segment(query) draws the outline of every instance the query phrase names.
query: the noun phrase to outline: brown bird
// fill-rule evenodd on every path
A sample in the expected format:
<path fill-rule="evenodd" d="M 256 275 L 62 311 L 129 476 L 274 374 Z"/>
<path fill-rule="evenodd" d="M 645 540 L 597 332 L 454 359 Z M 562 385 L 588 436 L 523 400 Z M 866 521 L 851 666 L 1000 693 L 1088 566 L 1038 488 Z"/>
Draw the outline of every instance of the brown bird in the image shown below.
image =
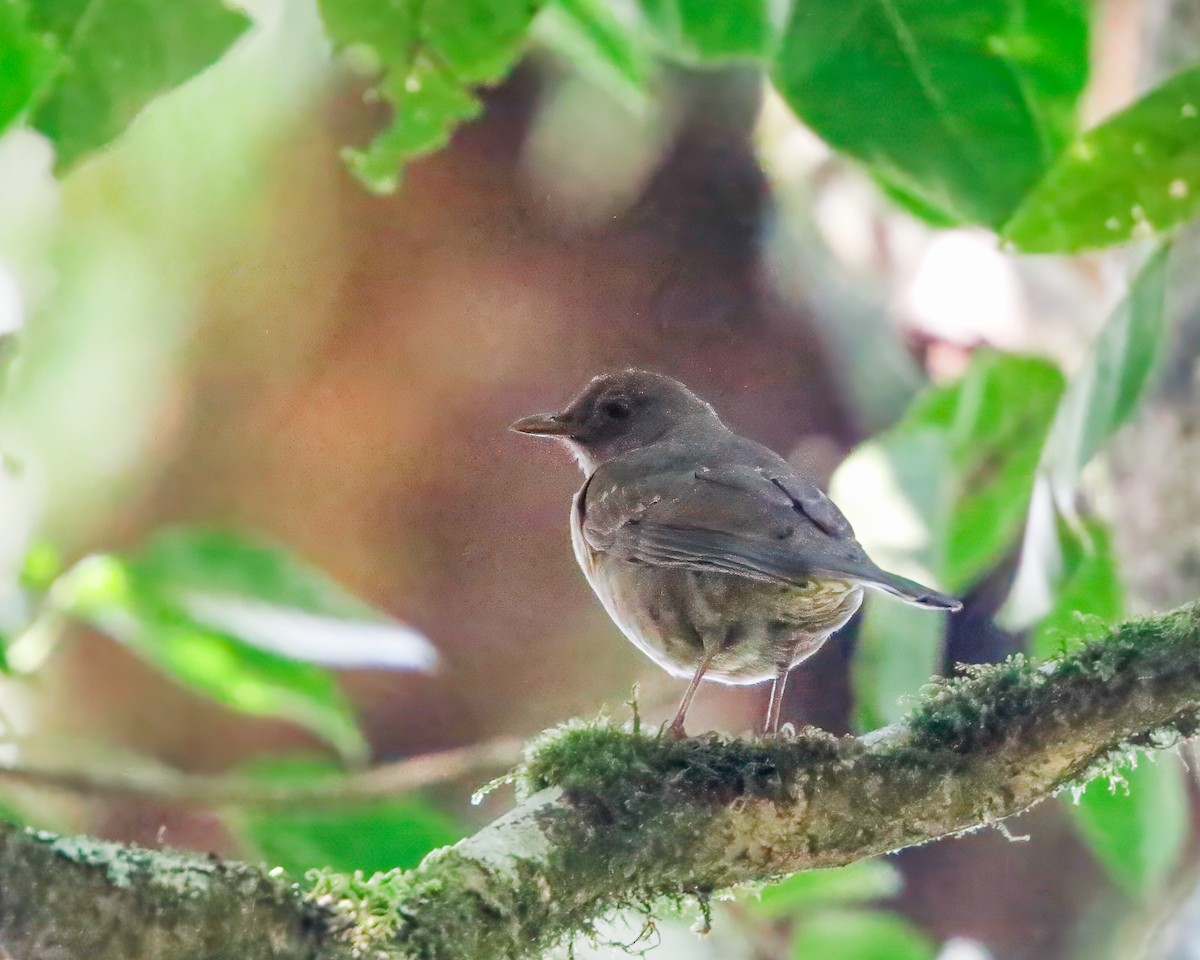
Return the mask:
<path fill-rule="evenodd" d="M 677 381 L 657 373 L 631 370 L 596 377 L 561 413 L 529 415 L 511 426 L 518 432 L 564 440 L 576 456 L 587 479 L 572 501 L 571 539 L 578 562 L 607 612 L 630 640 L 671 675 L 691 678 L 670 729 L 683 737 L 686 712 L 702 678 L 738 685 L 774 680 L 764 731 L 776 734 L 786 678 L 791 668 L 811 655 L 859 609 L 865 587 L 877 588 L 924 607 L 955 611 L 962 605 L 955 599 L 879 568 L 864 552 L 847 520 L 831 500 L 774 452 L 727 429 L 710 406 Z"/>

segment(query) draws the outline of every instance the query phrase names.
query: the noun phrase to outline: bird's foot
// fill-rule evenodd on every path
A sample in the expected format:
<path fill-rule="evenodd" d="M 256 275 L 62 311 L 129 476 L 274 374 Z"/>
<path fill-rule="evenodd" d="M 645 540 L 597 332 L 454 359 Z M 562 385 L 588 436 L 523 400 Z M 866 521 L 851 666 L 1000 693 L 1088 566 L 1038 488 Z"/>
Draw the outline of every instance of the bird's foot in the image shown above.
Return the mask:
<path fill-rule="evenodd" d="M 665 725 L 660 735 L 664 734 L 669 739 L 675 741 L 686 739 L 687 735 L 682 720 L 677 718 L 668 725 Z"/>

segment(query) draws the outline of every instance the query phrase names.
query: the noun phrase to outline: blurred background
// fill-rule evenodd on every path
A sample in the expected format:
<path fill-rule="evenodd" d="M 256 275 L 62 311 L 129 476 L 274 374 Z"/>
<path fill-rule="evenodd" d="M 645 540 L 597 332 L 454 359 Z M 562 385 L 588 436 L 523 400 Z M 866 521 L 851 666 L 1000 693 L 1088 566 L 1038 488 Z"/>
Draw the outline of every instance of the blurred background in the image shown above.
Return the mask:
<path fill-rule="evenodd" d="M 551 10 L 538 19 L 527 55 L 444 149 L 409 164 L 396 194 L 372 195 L 344 166 L 340 148 L 367 140 L 386 114 L 353 62 L 332 57 L 311 2 L 255 0 L 252 27 L 216 65 L 147 109 L 118 141 L 57 178 L 50 144 L 22 128 L 0 138 L 0 334 L 15 334 L 1 420 L 0 569 L 0 618 L 14 674 L 0 691 L 9 762 L 204 773 L 263 770 L 285 758 L 331 764 L 319 728 L 224 705 L 188 687 L 115 631 L 58 623 L 27 631 L 29 584 L 98 552 L 129 556 L 160 531 L 184 524 L 267 537 L 428 640 L 440 657 L 436 671 L 334 663 L 375 764 L 535 732 L 571 717 L 626 716 L 633 686 L 645 721 L 667 720 L 682 689 L 626 643 L 591 595 L 571 555 L 566 515 L 581 475 L 565 450 L 508 433 L 513 418 L 560 406 L 594 374 L 632 365 L 672 374 L 714 404 L 729 425 L 777 450 L 835 495 L 879 558 L 939 577 L 870 452 L 848 453 L 894 425 L 925 388 L 950 389 L 988 350 L 1041 358 L 1020 392 L 1083 368 L 1095 337 L 1124 294 L 1134 256 L 1129 249 L 1074 256 L 1015 256 L 982 228 L 936 228 L 889 201 L 867 174 L 800 125 L 754 67 L 659 65 L 653 87 L 636 93 L 566 61 Z M 702 940 L 686 916 L 649 933 L 614 920 L 612 940 L 654 947 L 653 957 L 941 958 L 951 960 L 1200 956 L 1192 776 L 1173 753 L 1151 765 L 1146 803 L 1080 820 L 1067 802 L 1046 803 L 1002 832 L 986 831 L 904 852 L 840 881 L 802 881 L 778 901 L 732 903 Z M 503 789 L 472 807 L 469 795 L 506 766 L 501 762 L 383 805 L 274 811 L 0 785 L 10 815 L 59 829 L 305 866 L 404 867 L 494 817 L 512 801 Z M 1187 235 L 1177 241 L 1169 289 L 1170 347 L 1133 422 L 1084 474 L 1081 499 L 1111 537 L 1129 612 L 1164 608 L 1200 596 L 1195 281 Z M 966 610 L 944 625 L 909 624 L 902 609 L 879 603 L 792 675 L 783 718 L 843 733 L 896 718 L 929 673 L 1000 659 L 1030 643 L 1029 618 L 999 616 L 1018 567 L 1020 536 L 969 580 Z M 1186 4 L 1104 0 L 1096 5 L 1084 118 L 1104 118 L 1196 54 L 1200 25 Z M 688 719 L 691 730 L 750 731 L 760 720 L 768 689 L 704 686 Z"/>

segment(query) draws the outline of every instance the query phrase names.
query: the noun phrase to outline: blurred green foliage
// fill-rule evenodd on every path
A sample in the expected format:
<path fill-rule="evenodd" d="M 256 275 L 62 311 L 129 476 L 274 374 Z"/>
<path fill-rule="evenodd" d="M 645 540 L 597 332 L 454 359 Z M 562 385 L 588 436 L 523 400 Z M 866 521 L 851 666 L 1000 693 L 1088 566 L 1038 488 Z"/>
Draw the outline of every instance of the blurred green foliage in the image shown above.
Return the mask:
<path fill-rule="evenodd" d="M 178 0 L 166 6 L 129 0 L 68 0 L 52 3 L 5 0 L 0 5 L 0 43 L 9 48 L 0 52 L 5 68 L 0 75 L 7 82 L 11 68 L 14 82 L 0 86 L 0 128 L 11 118 L 25 111 L 31 125 L 54 141 L 60 170 L 117 136 L 152 98 L 173 88 L 216 60 L 250 24 L 249 19 L 214 0 Z"/>
<path fill-rule="evenodd" d="M 1181 859 L 1190 830 L 1187 789 L 1183 766 L 1175 756 L 1166 755 L 1153 762 L 1147 758 L 1122 770 L 1110 786 L 1102 778 L 1092 782 L 1073 808 L 1076 820 L 1093 853 L 1120 887 L 1131 896 L 1150 903 L 1162 895 L 1165 883 Z"/>
<path fill-rule="evenodd" d="M 388 192 L 395 189 L 399 168 L 408 159 L 445 145 L 454 126 L 477 115 L 482 106 L 472 90 L 476 85 L 495 82 L 508 72 L 518 57 L 538 4 L 530 0 L 423 0 L 419 3 L 365 2 L 361 0 L 320 0 L 320 9 L 331 39 L 338 48 L 367 48 L 376 60 L 379 80 L 374 93 L 392 107 L 392 119 L 366 148 L 346 151 L 346 160 L 359 179 L 373 191 Z"/>
<path fill-rule="evenodd" d="M 791 955 L 792 960 L 933 960 L 937 953 L 936 945 L 912 924 L 898 915 L 877 911 L 827 911 L 798 924 Z"/>
<path fill-rule="evenodd" d="M 368 751 L 352 710 L 332 673 L 315 663 L 417 669 L 432 666 L 433 650 L 423 638 L 357 599 L 327 577 L 273 545 L 223 531 L 179 528 L 164 531 L 129 555 L 99 554 L 87 557 L 59 575 L 53 551 L 43 545 L 31 551 L 22 580 L 36 597 L 33 620 L 14 641 L 12 662 L 19 667 L 33 667 L 46 652 L 47 633 L 64 617 L 85 622 L 114 638 L 177 681 L 238 711 L 293 720 L 324 738 L 352 763 L 365 761 Z"/>
<path fill-rule="evenodd" d="M 850 905 L 888 898 L 899 894 L 902 888 L 902 879 L 897 869 L 885 860 L 869 860 L 838 868 L 811 870 L 799 873 L 763 889 L 757 902 L 751 901 L 758 911 L 769 917 L 787 916 L 821 907 Z"/>
<path fill-rule="evenodd" d="M 349 872 L 362 871 L 366 874 L 416 866 L 428 851 L 457 841 L 463 834 L 458 824 L 430 803 L 416 796 L 391 800 L 306 809 L 301 804 L 281 809 L 252 809 L 233 815 L 229 822 L 262 861 L 272 866 L 280 866 L 297 876 L 310 869 L 327 868 Z M 244 772 L 253 779 L 280 788 L 292 785 L 303 787 L 321 779 L 340 776 L 339 770 L 324 763 L 296 758 L 278 758 L 257 762 Z"/>

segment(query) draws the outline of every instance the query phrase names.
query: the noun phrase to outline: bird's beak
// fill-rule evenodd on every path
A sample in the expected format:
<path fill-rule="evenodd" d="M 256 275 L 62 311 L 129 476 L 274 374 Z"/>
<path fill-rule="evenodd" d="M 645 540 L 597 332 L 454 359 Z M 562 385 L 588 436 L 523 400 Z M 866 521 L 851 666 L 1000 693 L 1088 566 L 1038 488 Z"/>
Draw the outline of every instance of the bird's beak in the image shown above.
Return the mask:
<path fill-rule="evenodd" d="M 510 426 L 510 430 L 529 435 L 547 437 L 569 436 L 574 426 L 561 414 L 535 414 L 518 420 Z"/>

